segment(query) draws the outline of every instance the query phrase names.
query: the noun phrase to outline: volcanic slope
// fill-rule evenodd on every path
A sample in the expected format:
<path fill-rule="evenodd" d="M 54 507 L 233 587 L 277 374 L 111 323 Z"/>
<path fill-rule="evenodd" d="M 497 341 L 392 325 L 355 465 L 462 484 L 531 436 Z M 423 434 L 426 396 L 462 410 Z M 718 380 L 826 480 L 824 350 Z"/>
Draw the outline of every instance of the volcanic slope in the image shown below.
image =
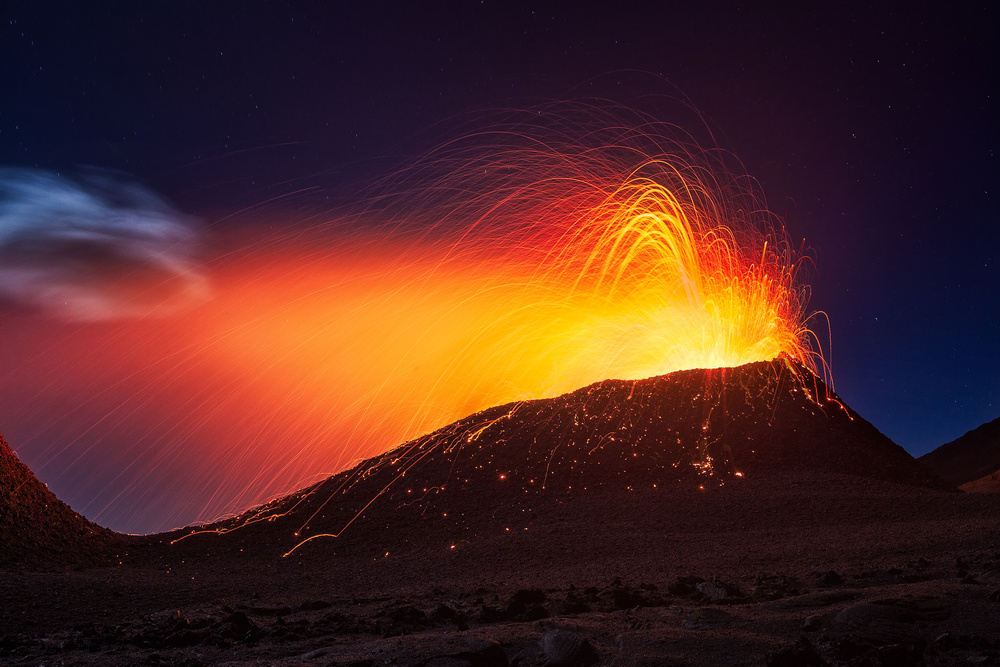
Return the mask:
<path fill-rule="evenodd" d="M 0 435 L 0 568 L 14 567 L 18 569 L 87 563 L 95 564 L 105 561 L 120 539 L 115 534 L 86 520 L 61 501 L 21 462 L 5 439 Z"/>
<path fill-rule="evenodd" d="M 383 542 L 416 540 L 429 527 L 425 519 L 447 520 L 455 531 L 508 526 L 542 505 L 607 497 L 609 502 L 626 502 L 628 491 L 656 489 L 690 492 L 746 483 L 755 476 L 788 469 L 804 469 L 939 489 L 952 489 L 847 406 L 814 373 L 785 356 L 736 368 L 683 371 L 636 381 L 606 380 L 555 398 L 516 402 L 484 410 L 405 444 L 313 486 L 222 523 L 169 534 L 170 539 L 196 532 L 232 532 L 241 550 L 285 550 L 316 534 L 374 535 Z"/>
<path fill-rule="evenodd" d="M 1000 417 L 970 431 L 955 440 L 945 444 L 917 459 L 933 470 L 943 478 L 957 485 L 962 485 L 989 477 L 993 473 L 1000 470 Z"/>

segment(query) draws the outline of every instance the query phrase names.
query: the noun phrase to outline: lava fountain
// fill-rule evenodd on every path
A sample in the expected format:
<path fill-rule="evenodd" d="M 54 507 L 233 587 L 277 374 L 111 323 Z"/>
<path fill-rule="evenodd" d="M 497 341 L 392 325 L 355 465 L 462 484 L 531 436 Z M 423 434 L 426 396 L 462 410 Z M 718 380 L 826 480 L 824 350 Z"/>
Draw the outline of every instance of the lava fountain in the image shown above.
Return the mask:
<path fill-rule="evenodd" d="M 123 398 L 105 417 L 162 411 L 157 461 L 138 475 L 163 476 L 179 448 L 198 449 L 184 478 L 207 487 L 183 519 L 210 518 L 286 491 L 481 409 L 519 399 L 552 397 L 603 379 L 638 379 L 684 369 L 726 367 L 788 355 L 815 370 L 823 362 L 807 322 L 807 288 L 798 282 L 802 262 L 750 178 L 731 168 L 725 152 L 701 149 L 674 128 L 635 114 L 565 105 L 520 114 L 442 146 L 372 187 L 349 211 L 280 228 L 219 256 L 208 267 L 217 296 L 174 321 L 157 320 L 155 336 L 118 334 L 118 344 L 147 347 L 131 354 L 139 368 L 110 383 Z"/>

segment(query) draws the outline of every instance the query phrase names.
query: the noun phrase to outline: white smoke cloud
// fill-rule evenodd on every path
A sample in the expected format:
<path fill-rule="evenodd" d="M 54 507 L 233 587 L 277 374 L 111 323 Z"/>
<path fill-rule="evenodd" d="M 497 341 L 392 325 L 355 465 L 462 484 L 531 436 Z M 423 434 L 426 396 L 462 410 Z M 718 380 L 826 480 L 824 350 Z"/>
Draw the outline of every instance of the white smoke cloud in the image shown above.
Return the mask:
<path fill-rule="evenodd" d="M 207 284 L 195 261 L 196 230 L 190 219 L 180 214 L 150 190 L 110 172 L 92 170 L 73 178 L 38 169 L 0 168 L 0 298 L 71 318 L 89 320 L 165 314 L 207 297 Z"/>

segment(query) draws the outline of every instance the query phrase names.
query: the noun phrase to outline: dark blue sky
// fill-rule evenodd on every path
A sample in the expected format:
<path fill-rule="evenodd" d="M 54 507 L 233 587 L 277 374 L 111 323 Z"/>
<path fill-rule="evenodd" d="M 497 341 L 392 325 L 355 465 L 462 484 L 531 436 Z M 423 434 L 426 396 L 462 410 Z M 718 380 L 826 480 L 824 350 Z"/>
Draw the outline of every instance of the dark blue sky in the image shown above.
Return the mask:
<path fill-rule="evenodd" d="M 837 390 L 851 406 L 916 456 L 1000 414 L 1000 230 L 996 202 L 998 139 L 996 13 L 989 2 L 920 10 L 912 3 L 876 9 L 871 2 L 845 9 L 837 3 L 770 3 L 767 8 L 711 3 L 610 3 L 589 10 L 574 3 L 495 2 L 393 3 L 181 2 L 55 3 L 8 0 L 0 12 L 0 165 L 62 170 L 86 165 L 126 171 L 188 212 L 208 222 L 276 196 L 288 207 L 314 208 L 350 183 L 376 176 L 444 136 L 456 117 L 471 111 L 593 95 L 668 113 L 679 105 L 658 103 L 656 97 L 684 94 L 703 115 L 719 146 L 733 152 L 760 182 L 772 209 L 784 217 L 790 236 L 809 245 L 816 260 L 811 306 L 828 314 L 832 330 L 832 369 Z"/>

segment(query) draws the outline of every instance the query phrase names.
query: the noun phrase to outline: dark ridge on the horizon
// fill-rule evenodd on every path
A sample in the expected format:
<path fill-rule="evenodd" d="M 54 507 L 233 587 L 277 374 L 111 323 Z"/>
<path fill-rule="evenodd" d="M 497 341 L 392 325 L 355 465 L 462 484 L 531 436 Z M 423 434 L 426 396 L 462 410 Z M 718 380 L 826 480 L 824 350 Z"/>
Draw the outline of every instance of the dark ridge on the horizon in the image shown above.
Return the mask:
<path fill-rule="evenodd" d="M 1000 469 L 1000 417 L 980 426 L 918 458 L 919 461 L 934 471 L 944 479 L 959 486 L 985 478 Z"/>
<path fill-rule="evenodd" d="M 813 372 L 785 357 L 732 368 L 681 371 L 640 381 L 605 380 L 555 398 L 510 403 L 484 410 L 366 461 L 313 486 L 211 527 L 194 527 L 163 536 L 161 540 L 204 531 L 240 529 L 230 533 L 241 549 L 276 553 L 316 534 L 344 534 L 359 541 L 406 542 L 432 530 L 454 534 L 499 532 L 543 507 L 572 513 L 575 500 L 628 504 L 636 501 L 633 491 L 667 494 L 660 499 L 683 504 L 683 495 L 752 484 L 757 475 L 800 469 L 938 489 L 954 490 L 847 406 Z"/>
<path fill-rule="evenodd" d="M 5 439 L 0 434 L 0 568 L 35 569 L 87 563 L 95 564 L 107 561 L 118 540 L 116 534 L 89 521 L 75 512 L 59 499 L 21 462 Z"/>
<path fill-rule="evenodd" d="M 981 478 L 962 484 L 959 488 L 963 491 L 971 493 L 1000 493 L 1000 469 Z"/>

